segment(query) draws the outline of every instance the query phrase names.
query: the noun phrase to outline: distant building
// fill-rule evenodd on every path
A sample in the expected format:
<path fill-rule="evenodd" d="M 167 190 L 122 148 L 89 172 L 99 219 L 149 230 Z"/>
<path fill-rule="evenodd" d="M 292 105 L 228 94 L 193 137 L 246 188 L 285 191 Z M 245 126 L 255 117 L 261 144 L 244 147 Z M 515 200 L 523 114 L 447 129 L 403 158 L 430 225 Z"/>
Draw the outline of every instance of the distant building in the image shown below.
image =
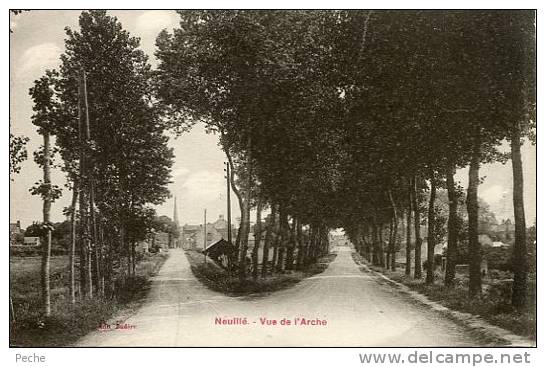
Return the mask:
<path fill-rule="evenodd" d="M 10 223 L 9 229 L 10 233 L 10 237 L 12 235 L 19 234 L 22 232 L 21 229 L 20 221 L 19 220 L 15 223 Z"/>
<path fill-rule="evenodd" d="M 23 244 L 27 246 L 40 246 L 40 237 L 26 237 L 25 235 L 24 239 Z"/>
<path fill-rule="evenodd" d="M 493 242 L 488 234 L 479 234 L 478 236 L 478 240 L 481 245 L 486 245 L 490 246 L 494 243 Z"/>
<path fill-rule="evenodd" d="M 180 231 L 180 226 L 178 216 L 177 202 L 177 198 L 175 195 L 174 200 L 173 218 L 174 224 L 175 222 L 177 232 L 179 233 Z M 180 235 L 178 238 L 174 238 L 170 244 L 173 248 L 176 248 L 181 247 L 181 242 Z"/>
<path fill-rule="evenodd" d="M 180 235 L 180 239 L 182 243 L 182 247 L 185 249 L 196 249 L 196 238 L 198 232 L 203 230 L 201 225 L 197 225 L 185 224 L 182 228 Z"/>
<path fill-rule="evenodd" d="M 173 240 L 169 237 L 171 237 L 168 233 L 164 232 L 155 232 L 152 241 L 152 246 L 159 247 L 164 249 L 168 249 L 171 245 L 171 241 Z"/>
<path fill-rule="evenodd" d="M 344 246 L 348 245 L 349 241 L 347 237 L 343 234 L 330 234 L 329 232 L 329 237 L 330 243 L 334 246 Z"/>
<path fill-rule="evenodd" d="M 219 218 L 212 225 L 221 237 L 227 240 L 228 238 L 228 224 L 227 220 L 225 220 L 223 215 L 219 215 Z"/>
<path fill-rule="evenodd" d="M 21 228 L 20 221 L 15 222 L 17 223 L 10 223 L 9 230 L 9 241 L 10 245 L 16 245 L 18 241 L 19 243 L 20 241 L 22 236 L 22 232 Z"/>
<path fill-rule="evenodd" d="M 492 247 L 496 247 L 507 248 L 511 246 L 500 241 L 493 241 L 491 245 Z"/>
<path fill-rule="evenodd" d="M 204 229 L 202 224 L 200 225 L 185 224 L 182 228 L 181 233 L 181 239 L 183 248 L 188 249 L 197 249 L 201 250 L 205 247 Z M 228 222 L 225 220 L 223 215 L 219 215 L 218 219 L 212 223 L 207 223 L 206 228 L 206 244 L 208 245 L 221 239 L 228 240 Z M 236 236 L 235 228 L 232 224 L 232 241 Z"/>
<path fill-rule="evenodd" d="M 153 233 L 152 237 L 145 240 L 137 242 L 135 249 L 138 252 L 146 253 L 149 252 L 153 252 L 158 250 L 163 251 L 176 247 L 176 239 L 172 237 L 169 233 L 161 231 Z"/>

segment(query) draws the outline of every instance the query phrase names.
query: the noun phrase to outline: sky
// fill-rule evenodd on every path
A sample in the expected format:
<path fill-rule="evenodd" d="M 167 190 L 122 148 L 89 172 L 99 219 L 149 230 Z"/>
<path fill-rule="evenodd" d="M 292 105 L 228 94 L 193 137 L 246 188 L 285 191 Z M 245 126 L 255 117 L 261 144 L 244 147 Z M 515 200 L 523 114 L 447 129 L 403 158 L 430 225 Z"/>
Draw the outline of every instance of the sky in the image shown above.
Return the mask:
<path fill-rule="evenodd" d="M 32 159 L 32 153 L 41 145 L 41 140 L 30 120 L 32 113 L 32 101 L 28 93 L 33 81 L 41 76 L 47 68 L 56 68 L 64 48 L 65 26 L 77 30 L 80 11 L 31 11 L 11 18 L 10 22 L 13 33 L 10 37 L 10 98 L 11 132 L 17 135 L 24 135 L 30 138 L 27 148 L 29 152 L 29 159 L 23 163 L 21 171 L 10 184 L 10 222 L 20 220 L 23 228 L 41 219 L 42 201 L 29 193 L 29 188 L 41 179 L 42 172 Z M 208 221 L 214 221 L 218 216 L 226 214 L 226 186 L 223 172 L 225 156 L 218 144 L 218 136 L 205 133 L 203 124 L 197 124 L 191 131 L 179 137 L 172 136 L 168 144 L 174 148 L 175 158 L 172 175 L 172 182 L 169 186 L 172 196 L 165 204 L 156 207 L 158 214 L 172 216 L 174 196 L 177 196 L 179 220 L 181 224 L 190 223 L 195 224 L 203 222 L 203 211 L 206 207 Z M 137 10 L 109 11 L 120 20 L 124 28 L 134 36 L 141 37 L 141 49 L 149 55 L 152 66 L 157 64 L 154 56 L 155 38 L 163 28 L 171 29 L 178 25 L 178 16 L 174 11 L 160 10 L 149 11 Z M 513 217 L 511 161 L 503 165 L 499 163 L 482 166 L 480 173 L 484 180 L 479 189 L 479 196 L 486 201 L 499 219 Z M 523 146 L 526 216 L 528 224 L 534 222 L 536 215 L 536 148 L 527 143 Z M 65 189 L 62 197 L 52 205 L 52 221 L 63 221 L 62 209 L 70 204 L 70 193 Z M 54 171 L 52 177 L 53 183 L 63 187 L 66 180 L 61 171 Z M 456 177 L 465 188 L 467 183 L 467 169 L 458 170 Z M 232 192 L 232 215 L 235 219 L 240 215 L 235 198 Z"/>

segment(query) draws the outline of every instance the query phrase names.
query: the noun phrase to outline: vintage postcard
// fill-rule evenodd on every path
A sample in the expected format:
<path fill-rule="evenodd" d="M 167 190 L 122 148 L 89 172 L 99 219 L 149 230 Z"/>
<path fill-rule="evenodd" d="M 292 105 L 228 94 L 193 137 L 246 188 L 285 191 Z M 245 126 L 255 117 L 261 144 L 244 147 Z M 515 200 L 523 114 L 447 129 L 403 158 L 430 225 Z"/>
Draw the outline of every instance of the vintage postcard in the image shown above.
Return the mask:
<path fill-rule="evenodd" d="M 537 332 L 536 152 L 537 86 L 536 10 L 22 10 L 10 9 L 10 87 L 9 347 L 535 347 Z M 372 364 L 374 356 L 360 354 L 360 363 Z"/>

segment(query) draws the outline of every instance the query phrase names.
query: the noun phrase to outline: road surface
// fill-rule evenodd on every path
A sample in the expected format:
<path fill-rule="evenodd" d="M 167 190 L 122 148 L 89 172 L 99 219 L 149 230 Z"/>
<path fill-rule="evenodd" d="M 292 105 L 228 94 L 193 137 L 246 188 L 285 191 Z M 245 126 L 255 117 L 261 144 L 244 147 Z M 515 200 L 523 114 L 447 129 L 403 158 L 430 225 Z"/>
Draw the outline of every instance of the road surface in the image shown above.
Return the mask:
<path fill-rule="evenodd" d="M 116 329 L 113 321 L 111 330 L 97 330 L 81 339 L 77 346 L 320 346 L 482 346 L 487 345 L 467 329 L 436 312 L 410 299 L 372 274 L 361 272 L 351 257 L 352 248 L 339 246 L 336 250 L 338 256 L 323 273 L 306 279 L 290 288 L 264 296 L 231 297 L 209 290 L 193 276 L 188 262 L 182 250 L 172 250 L 171 255 L 155 278 L 149 296 L 141 308 L 133 316 L 123 321 L 127 329 Z M 229 325 L 216 323 L 220 318 L 241 323 L 245 317 L 248 324 Z M 294 323 L 295 318 L 310 320 L 317 325 Z M 260 318 L 277 321 L 277 325 L 262 325 Z M 281 325 L 281 319 L 289 319 L 292 325 Z"/>

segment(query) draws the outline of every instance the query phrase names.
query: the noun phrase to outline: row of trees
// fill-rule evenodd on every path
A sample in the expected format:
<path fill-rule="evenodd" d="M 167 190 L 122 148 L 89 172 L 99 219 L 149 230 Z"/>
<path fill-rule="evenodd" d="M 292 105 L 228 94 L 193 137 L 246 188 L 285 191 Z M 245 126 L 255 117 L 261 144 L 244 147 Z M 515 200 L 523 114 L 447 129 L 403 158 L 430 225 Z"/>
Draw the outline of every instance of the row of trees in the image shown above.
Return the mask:
<path fill-rule="evenodd" d="M 51 205 L 61 192 L 60 188 L 51 182 L 50 171 L 53 165 L 59 166 L 66 174 L 68 187 L 72 194 L 71 206 L 65 209 L 71 226 L 70 265 L 70 299 L 73 304 L 79 298 L 108 297 L 115 293 L 115 272 L 123 268 L 127 277 L 135 274 L 135 244 L 147 237 L 154 227 L 161 227 L 166 224 L 154 219 L 155 211 L 150 205 L 163 203 L 169 194 L 166 186 L 170 181 L 170 171 L 173 161 L 173 152 L 167 145 L 166 127 L 151 92 L 149 59 L 139 48 L 139 39 L 131 36 L 116 19 L 107 15 L 105 11 L 82 12 L 79 21 L 79 31 L 66 28 L 65 50 L 58 70 L 49 70 L 34 85 L 29 92 L 35 104 L 32 119 L 44 141 L 43 147 L 35 154 L 35 161 L 43 168 L 44 178 L 31 189 L 32 194 L 41 195 L 44 201 L 42 231 L 46 240 L 44 244 L 42 276 L 43 301 L 46 315 L 50 314 L 49 275 L 49 261 L 52 227 L 50 219 Z M 55 154 L 60 157 L 57 163 L 53 159 Z M 76 281 L 79 268 L 79 288 Z M 53 147 L 51 137 L 55 138 Z"/>
<path fill-rule="evenodd" d="M 205 121 L 209 130 L 217 132 L 236 179 L 233 187 L 241 209 L 241 224 L 237 238 L 240 278 L 245 277 L 251 207 L 269 207 L 278 214 L 281 227 L 289 216 L 298 234 L 300 226 L 309 226 L 312 233 L 322 233 L 329 228 L 344 227 L 353 242 L 367 249 L 371 260 L 394 268 L 398 226 L 405 214 L 408 245 L 415 238 L 414 278 L 422 278 L 420 229 L 425 215 L 428 223 L 426 282 L 433 283 L 434 232 L 438 229 L 435 201 L 439 188 L 445 187 L 449 195 L 448 238 L 446 286 L 453 284 L 462 205 L 466 205 L 470 259 L 470 297 L 481 294 L 480 245 L 478 238 L 478 206 L 479 168 L 482 163 L 508 159 L 496 150 L 502 141 L 510 141 L 514 179 L 514 210 L 516 234 L 513 258 L 514 277 L 513 304 L 519 307 L 525 302 L 527 272 L 522 168 L 520 148 L 523 137 L 533 138 L 535 115 L 535 12 L 526 11 L 229 11 L 180 11 L 180 26 L 171 33 L 164 31 L 157 38 L 158 69 L 152 80 L 156 95 L 172 127 L 185 129 L 195 121 Z M 454 181 L 455 170 L 469 165 L 469 182 L 464 203 L 460 202 L 462 189 Z M 287 268 L 293 267 L 293 246 L 279 246 L 276 262 Z M 383 228 L 388 226 L 388 248 L 383 249 Z M 407 268 L 410 272 L 411 246 L 407 246 Z"/>
<path fill-rule="evenodd" d="M 163 30 L 157 38 L 158 69 L 152 71 L 137 39 L 130 36 L 116 19 L 101 11 L 82 12 L 79 31 L 68 29 L 60 69 L 47 72 L 31 89 L 35 112 L 32 118 L 45 142 L 34 158 L 43 167 L 44 178 L 30 190 L 44 198 L 44 251 L 43 282 L 45 313 L 49 313 L 48 261 L 51 242 L 50 207 L 61 191 L 51 181 L 49 172 L 55 163 L 66 173 L 73 200 L 67 211 L 71 224 L 71 302 L 77 301 L 76 270 L 78 266 L 81 298 L 114 294 L 112 275 L 115 267 L 124 266 L 128 275 L 135 273 L 135 244 L 153 229 L 154 212 L 149 205 L 165 201 L 174 153 L 167 147 L 166 128 L 182 134 L 197 121 L 204 121 L 209 131 L 220 134 L 220 143 L 230 163 L 233 188 L 242 213 L 237 238 L 239 278 L 248 277 L 248 250 L 256 277 L 259 239 L 252 250 L 248 245 L 251 208 L 257 208 L 257 233 L 261 233 L 261 214 L 268 206 L 271 210 L 265 236 L 263 276 L 270 270 L 301 268 L 327 251 L 327 230 L 343 226 L 353 242 L 376 263 L 394 268 L 400 223 L 405 215 L 407 251 L 406 271 L 411 271 L 411 242 L 415 242 L 413 276 L 421 279 L 422 215 L 428 219 L 426 282 L 433 282 L 434 233 L 442 229 L 435 204 L 438 191 L 445 187 L 449 197 L 446 286 L 452 285 L 461 228 L 461 208 L 466 206 L 468 229 L 466 233 L 471 262 L 469 294 L 474 297 L 481 292 L 480 247 L 478 240 L 478 204 L 479 168 L 482 163 L 509 158 L 496 151 L 502 140 L 510 141 L 514 181 L 515 238 L 513 305 L 524 306 L 527 274 L 523 185 L 520 146 L 524 137 L 533 138 L 535 115 L 535 73 L 534 12 L 518 11 L 179 11 L 180 25 L 171 34 Z M 469 182 L 465 200 L 453 177 L 457 168 L 469 166 Z M 383 248 L 385 228 L 388 236 L 387 247 Z M 269 260 L 269 247 L 274 249 L 273 259 Z"/>

